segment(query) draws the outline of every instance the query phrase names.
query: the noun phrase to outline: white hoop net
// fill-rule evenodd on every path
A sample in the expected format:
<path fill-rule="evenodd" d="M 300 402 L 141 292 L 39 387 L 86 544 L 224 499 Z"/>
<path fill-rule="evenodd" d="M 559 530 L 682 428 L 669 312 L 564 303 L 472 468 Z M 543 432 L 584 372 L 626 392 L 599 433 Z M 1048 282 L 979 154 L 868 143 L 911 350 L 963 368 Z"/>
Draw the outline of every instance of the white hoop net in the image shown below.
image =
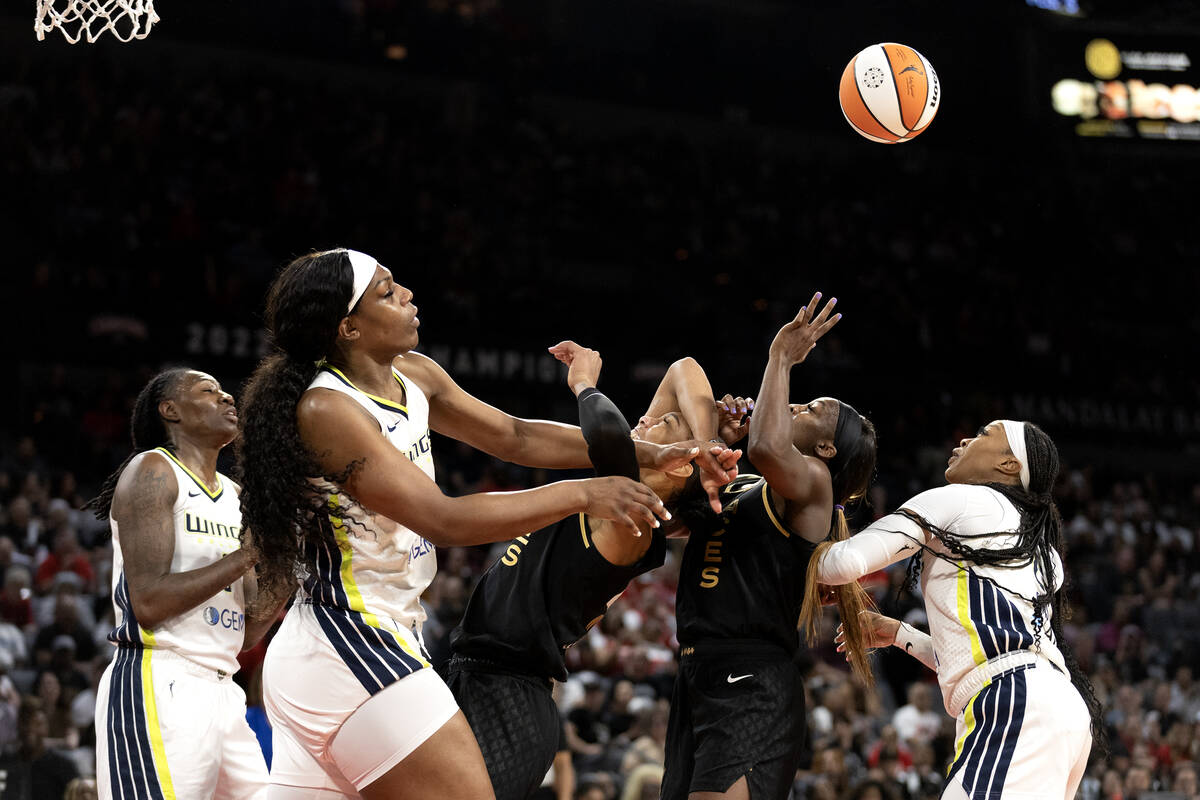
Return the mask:
<path fill-rule="evenodd" d="M 153 0 L 37 0 L 37 17 L 35 21 L 35 32 L 39 41 L 43 40 L 47 32 L 59 30 L 69 43 L 74 44 L 84 37 L 90 44 L 107 31 L 122 42 L 146 38 L 155 22 L 160 21 L 153 8 Z M 61 8 L 54 8 L 57 1 Z"/>

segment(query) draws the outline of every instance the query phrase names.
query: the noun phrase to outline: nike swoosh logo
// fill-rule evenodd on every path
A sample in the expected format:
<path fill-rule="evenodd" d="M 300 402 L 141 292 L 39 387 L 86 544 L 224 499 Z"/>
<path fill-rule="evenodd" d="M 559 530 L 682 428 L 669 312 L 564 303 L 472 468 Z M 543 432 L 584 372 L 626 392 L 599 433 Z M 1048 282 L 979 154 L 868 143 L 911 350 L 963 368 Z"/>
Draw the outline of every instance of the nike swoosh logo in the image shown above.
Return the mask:
<path fill-rule="evenodd" d="M 730 674 L 727 677 L 727 682 L 731 684 L 735 683 L 744 679 L 752 676 L 752 674 L 748 674 L 736 677 L 736 678 Z"/>
<path fill-rule="evenodd" d="M 394 424 L 389 426 L 388 427 L 387 429 L 389 433 L 394 432 L 400 423 L 399 421 Z"/>
<path fill-rule="evenodd" d="M 196 497 L 200 496 L 201 492 L 189 492 L 188 495 L 190 497 Z"/>

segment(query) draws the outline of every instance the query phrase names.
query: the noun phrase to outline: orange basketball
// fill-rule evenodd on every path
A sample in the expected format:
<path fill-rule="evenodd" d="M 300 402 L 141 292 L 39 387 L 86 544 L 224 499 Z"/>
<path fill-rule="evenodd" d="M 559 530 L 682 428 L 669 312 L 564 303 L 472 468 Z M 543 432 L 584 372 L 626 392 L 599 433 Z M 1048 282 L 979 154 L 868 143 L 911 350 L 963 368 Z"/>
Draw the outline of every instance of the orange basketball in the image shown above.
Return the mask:
<path fill-rule="evenodd" d="M 839 91 L 841 108 L 846 119 L 859 134 L 875 142 L 892 143 L 908 141 L 924 131 L 937 112 L 940 100 L 940 86 L 935 70 L 927 59 L 911 47 L 894 43 L 881 43 L 864 48 L 846 66 L 841 79 Z"/>

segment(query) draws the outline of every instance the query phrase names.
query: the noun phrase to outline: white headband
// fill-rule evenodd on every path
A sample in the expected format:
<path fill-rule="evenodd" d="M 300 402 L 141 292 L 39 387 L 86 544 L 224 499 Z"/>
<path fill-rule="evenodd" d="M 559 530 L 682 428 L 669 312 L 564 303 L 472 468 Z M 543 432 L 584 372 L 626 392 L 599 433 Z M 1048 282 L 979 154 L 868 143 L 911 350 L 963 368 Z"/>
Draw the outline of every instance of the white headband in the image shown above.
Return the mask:
<path fill-rule="evenodd" d="M 353 275 L 353 293 L 347 308 L 347 314 L 350 313 L 369 287 L 375 274 L 377 263 L 376 259 L 358 251 L 348 249 L 344 252 L 348 254 L 352 267 Z"/>
<path fill-rule="evenodd" d="M 1008 439 L 1010 448 L 1020 465 L 1020 480 L 1024 489 L 1029 490 L 1030 476 L 1025 439 L 1025 424 L 1021 422 L 1008 420 L 1000 420 Z"/>

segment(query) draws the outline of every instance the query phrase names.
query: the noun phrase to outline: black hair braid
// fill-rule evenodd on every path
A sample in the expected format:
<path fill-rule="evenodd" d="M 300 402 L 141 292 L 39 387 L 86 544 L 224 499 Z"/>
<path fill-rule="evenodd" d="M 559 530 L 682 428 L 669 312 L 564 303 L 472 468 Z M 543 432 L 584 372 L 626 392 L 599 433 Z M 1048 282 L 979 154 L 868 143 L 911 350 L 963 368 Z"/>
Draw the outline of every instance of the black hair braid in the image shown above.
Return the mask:
<path fill-rule="evenodd" d="M 260 554 L 258 567 L 264 592 L 288 592 L 295 582 L 298 567 L 302 565 L 304 543 L 325 544 L 335 541 L 328 515 L 328 498 L 315 487 L 311 479 L 323 477 L 342 484 L 357 465 L 352 463 L 342 475 L 327 476 L 300 438 L 296 417 L 297 404 L 316 373 L 316 364 L 331 352 L 353 290 L 352 268 L 346 250 L 308 253 L 285 266 L 268 291 L 265 322 L 277 352 L 260 362 L 246 385 L 241 406 L 241 433 L 236 447 L 242 490 L 240 497 L 244 539 L 248 534 Z"/>
<path fill-rule="evenodd" d="M 1063 587 L 1055 590 L 1060 578 L 1056 574 L 1054 554 L 1058 554 L 1061 564 L 1066 564 L 1066 546 L 1062 523 L 1052 492 L 1060 467 L 1057 449 L 1050 437 L 1037 425 L 1027 422 L 1024 426 L 1030 484 L 1027 490 L 1019 485 L 992 483 L 986 485 L 1010 500 L 1020 513 L 1021 521 L 1014 544 L 1006 548 L 974 548 L 970 542 L 1005 534 L 994 532 L 979 534 L 961 534 L 938 528 L 920 516 L 903 509 L 898 512 L 934 535 L 949 554 L 929 547 L 923 541 L 913 540 L 920 550 L 909 562 L 905 587 L 910 588 L 915 585 L 921 571 L 922 551 L 952 563 L 964 561 L 1000 569 L 1019 569 L 1033 566 L 1042 590 L 1035 597 L 1027 597 L 1010 589 L 988 576 L 976 576 L 1032 605 L 1035 646 L 1040 643 L 1048 611 L 1052 639 L 1062 654 L 1072 682 L 1080 693 L 1090 713 L 1094 746 L 1106 752 L 1107 740 L 1102 719 L 1102 707 L 1088 678 L 1082 671 L 1062 633 L 1062 589 L 1066 583 L 1066 575 L 1062 576 Z"/>
<path fill-rule="evenodd" d="M 130 427 L 133 450 L 103 483 L 99 494 L 88 502 L 85 507 L 92 509 L 96 518 L 101 521 L 107 521 L 110 514 L 115 489 L 122 473 L 137 454 L 158 447 L 175 448 L 169 430 L 158 410 L 159 403 L 175 395 L 183 378 L 190 370 L 182 366 L 165 370 L 154 376 L 138 394 L 131 417 Z"/>

